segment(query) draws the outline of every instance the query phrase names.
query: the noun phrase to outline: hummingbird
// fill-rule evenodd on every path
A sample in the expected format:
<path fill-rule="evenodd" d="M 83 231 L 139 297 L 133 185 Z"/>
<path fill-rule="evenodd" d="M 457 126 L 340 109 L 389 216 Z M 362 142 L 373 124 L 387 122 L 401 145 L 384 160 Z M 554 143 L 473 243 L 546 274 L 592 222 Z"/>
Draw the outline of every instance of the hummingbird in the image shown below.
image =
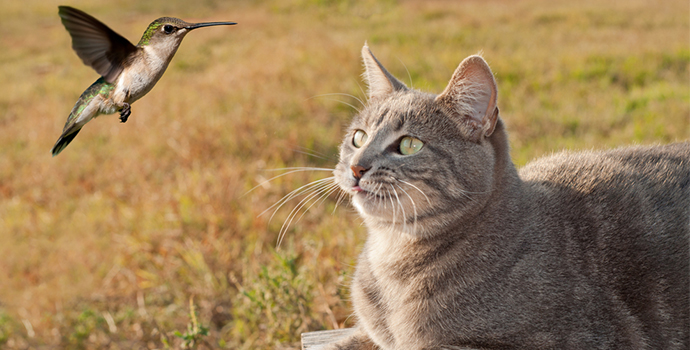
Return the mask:
<path fill-rule="evenodd" d="M 189 23 L 177 18 L 162 17 L 152 21 L 136 46 L 101 22 L 83 11 L 67 6 L 58 6 L 58 12 L 62 22 L 72 39 L 72 47 L 84 64 L 92 67 L 101 77 L 97 80 L 82 93 L 71 111 L 61 135 L 51 150 L 52 155 L 56 156 L 71 142 L 86 123 L 100 115 L 120 113 L 120 122 L 126 122 L 131 113 L 131 104 L 149 92 L 162 76 L 187 33 L 198 28 L 221 25 L 235 25 L 235 22 L 221 22 Z"/>

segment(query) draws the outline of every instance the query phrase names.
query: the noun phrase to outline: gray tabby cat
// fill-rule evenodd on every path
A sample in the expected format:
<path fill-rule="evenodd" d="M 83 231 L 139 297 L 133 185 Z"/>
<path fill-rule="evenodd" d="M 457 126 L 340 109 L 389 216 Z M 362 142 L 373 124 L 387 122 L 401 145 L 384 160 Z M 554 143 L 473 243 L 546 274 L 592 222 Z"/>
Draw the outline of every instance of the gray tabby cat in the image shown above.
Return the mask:
<path fill-rule="evenodd" d="M 445 90 L 438 96 L 410 89 L 391 75 L 376 59 L 365 44 L 362 52 L 370 101 L 354 119 L 340 150 L 340 161 L 333 175 L 341 189 L 351 194 L 352 201 L 370 231 L 350 289 L 358 326 L 356 333 L 328 349 L 689 349 L 690 265 L 690 143 L 651 147 L 633 147 L 601 152 L 563 153 L 537 160 L 518 172 L 511 160 L 506 132 L 497 107 L 497 87 L 490 68 L 480 56 L 470 56 L 459 65 Z"/>

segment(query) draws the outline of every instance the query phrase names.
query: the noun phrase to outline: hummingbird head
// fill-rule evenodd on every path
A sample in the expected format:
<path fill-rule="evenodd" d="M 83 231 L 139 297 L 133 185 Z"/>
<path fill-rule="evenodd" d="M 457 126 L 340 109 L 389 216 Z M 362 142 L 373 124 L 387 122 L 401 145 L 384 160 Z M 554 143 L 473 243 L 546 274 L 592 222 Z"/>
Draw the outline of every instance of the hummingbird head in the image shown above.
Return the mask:
<path fill-rule="evenodd" d="M 220 25 L 235 25 L 235 22 L 217 22 L 195 23 L 189 23 L 177 18 L 167 17 L 162 17 L 153 21 L 148 27 L 138 44 L 139 47 L 148 46 L 156 46 L 161 45 L 166 46 L 170 46 L 173 50 L 177 48 L 184 37 L 188 32 L 197 28 Z"/>

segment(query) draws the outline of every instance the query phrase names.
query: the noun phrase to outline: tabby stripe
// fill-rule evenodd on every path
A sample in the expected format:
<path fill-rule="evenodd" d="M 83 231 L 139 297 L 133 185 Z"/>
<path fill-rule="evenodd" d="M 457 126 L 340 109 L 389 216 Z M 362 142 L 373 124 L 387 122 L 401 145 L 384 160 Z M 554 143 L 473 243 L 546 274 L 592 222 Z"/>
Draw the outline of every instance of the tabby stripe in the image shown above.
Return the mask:
<path fill-rule="evenodd" d="M 378 128 L 385 119 L 385 118 L 389 111 L 389 109 L 385 109 L 381 114 L 377 120 L 374 124 L 374 129 Z"/>

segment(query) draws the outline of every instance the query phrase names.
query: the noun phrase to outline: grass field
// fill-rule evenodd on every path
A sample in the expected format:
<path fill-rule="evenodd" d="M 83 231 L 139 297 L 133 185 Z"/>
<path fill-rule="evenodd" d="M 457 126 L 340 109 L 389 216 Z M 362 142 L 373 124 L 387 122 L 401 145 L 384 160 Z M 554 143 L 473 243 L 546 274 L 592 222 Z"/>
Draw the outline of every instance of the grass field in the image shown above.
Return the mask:
<path fill-rule="evenodd" d="M 97 6 L 82 0 L 65 3 L 89 12 L 135 43 L 153 18 L 172 15 L 190 21 L 237 21 L 239 26 L 201 29 L 188 35 L 163 78 L 149 94 L 132 106 L 132 115 L 125 125 L 115 116 L 103 116 L 87 125 L 63 154 L 51 159 L 50 152 L 78 95 L 99 76 L 78 59 L 57 14 L 58 2 L 29 0 L 0 3 L 0 187 L 0 347 L 7 349 L 106 349 L 201 348 L 266 349 L 298 347 L 300 332 L 351 326 L 347 285 L 366 232 L 349 204 L 335 208 L 336 195 L 310 209 L 299 223 L 292 224 L 281 247 L 275 247 L 281 224 L 299 201 L 292 201 L 272 219 L 258 215 L 290 191 L 330 173 L 303 172 L 286 175 L 246 193 L 266 179 L 288 172 L 271 170 L 292 167 L 334 167 L 341 135 L 359 102 L 338 92 L 364 98 L 359 53 L 364 41 L 393 74 L 413 87 L 439 93 L 462 58 L 481 51 L 497 76 L 501 114 L 508 127 L 515 163 L 521 165 L 536 157 L 566 148 L 585 149 L 678 141 L 690 139 L 690 5 L 687 0 L 649 1 L 644 0 L 404 1 L 267 0 L 263 1 L 112 1 Z"/>

